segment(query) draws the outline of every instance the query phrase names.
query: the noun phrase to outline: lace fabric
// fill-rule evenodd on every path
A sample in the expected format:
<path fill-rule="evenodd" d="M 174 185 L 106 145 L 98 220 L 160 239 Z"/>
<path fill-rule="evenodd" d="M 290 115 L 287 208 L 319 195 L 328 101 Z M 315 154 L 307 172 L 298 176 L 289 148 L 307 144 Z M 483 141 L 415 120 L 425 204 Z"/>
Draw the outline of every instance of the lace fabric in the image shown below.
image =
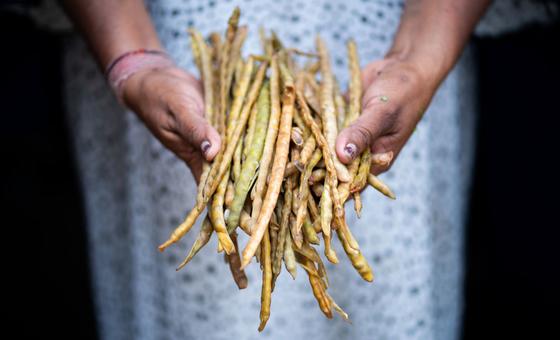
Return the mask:
<path fill-rule="evenodd" d="M 249 288 L 239 292 L 221 255 L 215 252 L 217 245 L 215 238 L 180 273 L 174 270 L 194 240 L 200 223 L 180 242 L 161 254 L 156 249 L 194 204 L 195 183 L 188 168 L 156 140 L 135 116 L 119 107 L 81 38 L 67 37 L 65 59 L 65 89 L 69 124 L 79 165 L 85 198 L 96 310 L 102 339 L 448 339 L 458 338 L 462 307 L 463 241 L 466 201 L 472 164 L 474 115 L 474 86 L 472 56 L 469 47 L 438 91 L 428 111 L 392 169 L 382 177 L 396 192 L 398 201 L 389 201 L 369 188 L 363 195 L 364 212 L 361 220 L 355 217 L 350 203 L 347 207 L 349 223 L 376 275 L 373 285 L 362 281 L 345 257 L 338 242 L 333 242 L 341 260 L 339 265 L 328 265 L 331 295 L 351 316 L 352 326 L 337 318 L 327 321 L 319 310 L 302 270 L 294 282 L 285 271 L 279 277 L 272 299 L 272 316 L 263 334 L 257 332 L 260 298 L 260 273 L 254 264 L 248 268 Z M 344 43 L 350 36 L 356 40 L 363 64 L 381 57 L 390 45 L 402 10 L 402 1 L 352 1 L 344 0 L 288 1 L 207 1 L 151 0 L 147 5 L 165 48 L 179 65 L 196 74 L 185 27 L 194 26 L 204 34 L 225 28 L 227 17 L 235 5 L 242 7 L 242 24 L 248 24 L 250 31 L 244 54 L 258 51 L 258 26 L 274 30 L 289 44 L 304 50 L 313 48 L 315 33 L 321 33 L 330 48 L 335 74 L 344 87 L 348 79 Z M 244 245 L 248 238 L 240 237 L 240 244 Z"/>

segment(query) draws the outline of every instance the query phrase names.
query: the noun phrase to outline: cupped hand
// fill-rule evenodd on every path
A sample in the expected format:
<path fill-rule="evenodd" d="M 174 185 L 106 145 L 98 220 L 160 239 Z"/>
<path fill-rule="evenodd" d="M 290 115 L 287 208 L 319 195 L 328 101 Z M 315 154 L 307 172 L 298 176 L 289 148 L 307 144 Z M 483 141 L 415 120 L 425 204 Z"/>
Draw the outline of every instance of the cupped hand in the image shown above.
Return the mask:
<path fill-rule="evenodd" d="M 185 162 L 191 170 L 197 182 L 201 172 L 203 159 L 212 160 L 219 151 L 221 141 L 218 133 L 207 121 L 204 116 L 204 103 L 202 90 L 200 82 L 190 74 L 176 67 L 167 67 L 143 70 L 134 74 L 124 82 L 122 90 L 124 103 L 139 116 L 144 123 L 160 142 Z"/>
<path fill-rule="evenodd" d="M 362 113 L 358 119 L 345 129 L 341 131 L 336 140 L 336 151 L 339 158 L 343 163 L 348 163 L 360 155 L 363 150 L 369 147 L 374 155 L 376 154 L 393 152 L 395 159 L 411 135 L 427 107 L 437 87 L 437 82 L 428 74 L 421 71 L 421 67 L 410 62 L 393 57 L 385 59 L 368 64 L 362 71 L 362 81 L 364 93 L 362 100 Z M 371 173 L 378 174 L 388 170 L 394 161 L 386 164 L 372 164 Z"/>

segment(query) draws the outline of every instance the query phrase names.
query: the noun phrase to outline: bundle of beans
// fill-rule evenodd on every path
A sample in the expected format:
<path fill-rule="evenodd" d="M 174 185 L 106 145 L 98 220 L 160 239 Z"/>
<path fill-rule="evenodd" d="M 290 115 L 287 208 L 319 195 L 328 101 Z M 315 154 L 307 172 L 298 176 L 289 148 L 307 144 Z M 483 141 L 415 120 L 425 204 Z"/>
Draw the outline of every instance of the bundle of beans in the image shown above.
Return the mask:
<path fill-rule="evenodd" d="M 214 32 L 207 41 L 197 30 L 190 30 L 193 54 L 203 82 L 206 118 L 216 127 L 222 138 L 221 150 L 212 162 L 203 165 L 195 206 L 166 242 L 159 247 L 161 251 L 179 240 L 189 231 L 206 207 L 208 211 L 192 248 L 177 270 L 183 268 L 209 240 L 214 231 L 218 237 L 218 251 L 224 251 L 234 279 L 240 290 L 248 285 L 244 269 L 254 256 L 262 269 L 261 323 L 258 330 L 263 330 L 270 315 L 271 294 L 283 264 L 295 280 L 298 265 L 305 271 L 321 311 L 330 319 L 334 310 L 348 321 L 348 316 L 327 293 L 328 279 L 324 264 L 316 248 L 323 240 L 325 257 L 332 263 L 338 263 L 338 257 L 331 245 L 333 233 L 337 236 L 353 266 L 364 280 L 373 281 L 373 274 L 345 220 L 344 203 L 352 197 L 358 217 L 361 209 L 360 193 L 368 184 L 394 200 L 392 191 L 369 171 L 371 162 L 385 163 L 391 160 L 392 153 L 372 158 L 368 150 L 347 166 L 337 160 L 334 145 L 338 131 L 351 123 L 360 113 L 362 90 L 359 63 L 354 41 L 347 42 L 350 74 L 348 101 L 342 95 L 332 73 L 325 43 L 317 36 L 317 53 L 307 53 L 285 47 L 273 32 L 269 38 L 261 31 L 264 54 L 242 58 L 241 51 L 247 32 L 246 26 L 238 26 L 240 11 L 236 8 L 229 20 L 224 37 Z M 250 237 L 240 257 L 237 241 L 237 227 Z M 300 68 L 295 61 L 295 55 L 309 59 L 305 66 Z"/>

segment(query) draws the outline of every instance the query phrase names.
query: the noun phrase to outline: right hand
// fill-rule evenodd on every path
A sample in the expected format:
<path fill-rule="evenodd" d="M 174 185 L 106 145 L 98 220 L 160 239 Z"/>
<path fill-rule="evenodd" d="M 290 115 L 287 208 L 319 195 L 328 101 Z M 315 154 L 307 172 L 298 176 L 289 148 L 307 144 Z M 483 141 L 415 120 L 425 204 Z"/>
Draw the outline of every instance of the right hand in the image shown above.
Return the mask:
<path fill-rule="evenodd" d="M 123 100 L 126 105 L 137 114 L 153 134 L 165 146 L 186 163 L 197 181 L 200 177 L 203 159 L 211 161 L 219 151 L 221 143 L 220 136 L 204 117 L 204 102 L 201 84 L 196 78 L 177 67 L 161 68 L 142 70 L 134 74 L 124 82 L 122 89 Z"/>

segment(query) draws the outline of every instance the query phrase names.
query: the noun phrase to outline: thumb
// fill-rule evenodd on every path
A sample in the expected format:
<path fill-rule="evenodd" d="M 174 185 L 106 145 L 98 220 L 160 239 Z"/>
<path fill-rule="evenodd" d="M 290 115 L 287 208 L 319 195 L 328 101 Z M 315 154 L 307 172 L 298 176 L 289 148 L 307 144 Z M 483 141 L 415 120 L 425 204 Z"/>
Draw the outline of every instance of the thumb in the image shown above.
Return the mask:
<path fill-rule="evenodd" d="M 182 138 L 194 148 L 200 151 L 203 156 L 207 161 L 211 161 L 215 157 L 219 150 L 221 145 L 221 139 L 218 133 L 208 122 L 205 118 L 200 115 L 192 114 L 187 115 L 183 114 L 180 118 L 181 122 L 179 122 L 178 132 Z"/>
<path fill-rule="evenodd" d="M 374 99 L 364 106 L 362 115 L 349 126 L 341 131 L 336 140 L 336 150 L 338 158 L 344 163 L 349 163 L 361 154 L 364 150 L 372 145 L 376 139 L 380 137 L 391 123 L 391 119 L 392 115 L 390 110 L 387 105 L 378 105 Z"/>

